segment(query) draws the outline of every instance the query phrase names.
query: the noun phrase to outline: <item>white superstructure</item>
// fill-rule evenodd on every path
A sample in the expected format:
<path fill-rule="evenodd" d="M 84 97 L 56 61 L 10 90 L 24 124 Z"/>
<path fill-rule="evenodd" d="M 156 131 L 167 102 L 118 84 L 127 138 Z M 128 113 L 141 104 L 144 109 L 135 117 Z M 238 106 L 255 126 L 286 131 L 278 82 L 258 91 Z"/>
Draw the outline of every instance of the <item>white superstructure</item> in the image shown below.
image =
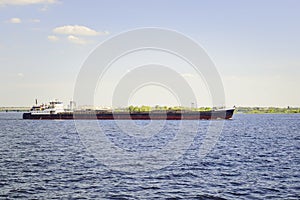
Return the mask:
<path fill-rule="evenodd" d="M 49 102 L 49 105 L 45 104 L 44 104 L 37 106 L 33 106 L 30 111 L 30 112 L 32 115 L 39 114 L 37 115 L 46 114 L 54 114 L 61 113 L 65 112 L 63 103 L 57 100 L 54 100 Z"/>

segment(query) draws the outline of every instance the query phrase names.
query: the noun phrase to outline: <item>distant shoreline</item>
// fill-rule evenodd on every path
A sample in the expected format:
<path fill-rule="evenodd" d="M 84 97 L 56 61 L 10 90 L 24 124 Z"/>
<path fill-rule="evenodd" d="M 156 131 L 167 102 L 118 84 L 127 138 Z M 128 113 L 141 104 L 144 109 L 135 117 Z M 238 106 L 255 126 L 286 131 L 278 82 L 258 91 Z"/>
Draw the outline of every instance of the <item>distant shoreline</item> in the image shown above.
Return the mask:
<path fill-rule="evenodd" d="M 29 107 L 0 107 L 0 112 L 28 112 L 31 108 Z"/>
<path fill-rule="evenodd" d="M 235 113 L 248 114 L 291 114 L 300 113 L 300 108 L 298 107 L 289 107 L 285 108 L 271 107 L 236 107 Z M 0 112 L 26 112 L 30 111 L 31 108 L 29 107 L 0 107 Z M 199 108 L 199 110 L 206 110 L 209 108 Z"/>
<path fill-rule="evenodd" d="M 293 114 L 300 113 L 300 108 L 298 107 L 289 107 L 285 108 L 271 107 L 236 107 L 235 113 L 253 114 Z"/>

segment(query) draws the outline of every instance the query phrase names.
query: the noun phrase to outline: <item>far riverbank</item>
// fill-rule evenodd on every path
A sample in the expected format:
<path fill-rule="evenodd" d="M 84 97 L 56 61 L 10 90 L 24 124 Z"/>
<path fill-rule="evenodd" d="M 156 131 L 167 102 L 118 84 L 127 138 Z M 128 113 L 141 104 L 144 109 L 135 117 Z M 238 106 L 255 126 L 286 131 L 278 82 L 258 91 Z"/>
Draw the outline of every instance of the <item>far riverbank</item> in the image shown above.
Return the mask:
<path fill-rule="evenodd" d="M 254 114 L 291 114 L 300 113 L 300 108 L 292 107 L 283 108 L 273 107 L 236 107 L 236 108 L 235 112 L 237 113 Z"/>

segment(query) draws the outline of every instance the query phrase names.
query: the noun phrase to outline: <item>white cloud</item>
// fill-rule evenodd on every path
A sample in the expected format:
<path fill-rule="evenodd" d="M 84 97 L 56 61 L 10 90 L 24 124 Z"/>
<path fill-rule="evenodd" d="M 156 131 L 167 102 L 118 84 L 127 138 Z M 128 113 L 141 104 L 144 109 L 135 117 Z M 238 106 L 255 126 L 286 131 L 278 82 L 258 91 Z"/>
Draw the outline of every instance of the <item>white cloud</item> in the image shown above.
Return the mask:
<path fill-rule="evenodd" d="M 54 42 L 59 40 L 59 38 L 58 37 L 53 35 L 49 35 L 48 38 L 49 41 L 54 41 Z"/>
<path fill-rule="evenodd" d="M 67 38 L 69 42 L 76 44 L 83 45 L 84 45 L 89 43 L 90 42 L 86 40 L 82 38 L 81 38 L 71 35 L 70 34 Z"/>
<path fill-rule="evenodd" d="M 38 23 L 41 21 L 38 19 L 22 19 L 15 17 L 10 19 L 4 22 L 8 23 L 12 23 L 16 24 L 21 23 Z"/>
<path fill-rule="evenodd" d="M 21 23 L 22 22 L 20 18 L 12 18 L 6 22 L 17 24 L 17 23 Z"/>
<path fill-rule="evenodd" d="M 110 33 L 106 31 L 104 32 L 99 32 L 85 26 L 73 25 L 67 25 L 65 26 L 57 27 L 53 29 L 53 32 L 57 34 L 61 34 L 76 35 L 92 36 L 101 35 L 106 35 Z"/>
<path fill-rule="evenodd" d="M 59 2 L 56 0 L 0 0 L 0 6 L 13 5 L 24 5 L 41 4 L 51 4 Z"/>

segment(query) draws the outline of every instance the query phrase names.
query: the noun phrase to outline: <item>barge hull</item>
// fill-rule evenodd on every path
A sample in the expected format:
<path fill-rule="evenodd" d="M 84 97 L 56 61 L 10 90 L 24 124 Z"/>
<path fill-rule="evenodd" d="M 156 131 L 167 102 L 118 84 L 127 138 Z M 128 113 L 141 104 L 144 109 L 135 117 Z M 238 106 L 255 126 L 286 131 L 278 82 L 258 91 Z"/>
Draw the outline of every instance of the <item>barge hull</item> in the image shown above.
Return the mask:
<path fill-rule="evenodd" d="M 225 110 L 206 111 L 194 112 L 171 112 L 153 113 L 149 112 L 141 113 L 133 113 L 119 112 L 115 113 L 111 112 L 92 111 L 70 112 L 54 114 L 39 114 L 23 113 L 23 119 L 40 120 L 195 120 L 226 119 L 231 119 L 234 113 L 234 109 L 229 109 Z"/>

